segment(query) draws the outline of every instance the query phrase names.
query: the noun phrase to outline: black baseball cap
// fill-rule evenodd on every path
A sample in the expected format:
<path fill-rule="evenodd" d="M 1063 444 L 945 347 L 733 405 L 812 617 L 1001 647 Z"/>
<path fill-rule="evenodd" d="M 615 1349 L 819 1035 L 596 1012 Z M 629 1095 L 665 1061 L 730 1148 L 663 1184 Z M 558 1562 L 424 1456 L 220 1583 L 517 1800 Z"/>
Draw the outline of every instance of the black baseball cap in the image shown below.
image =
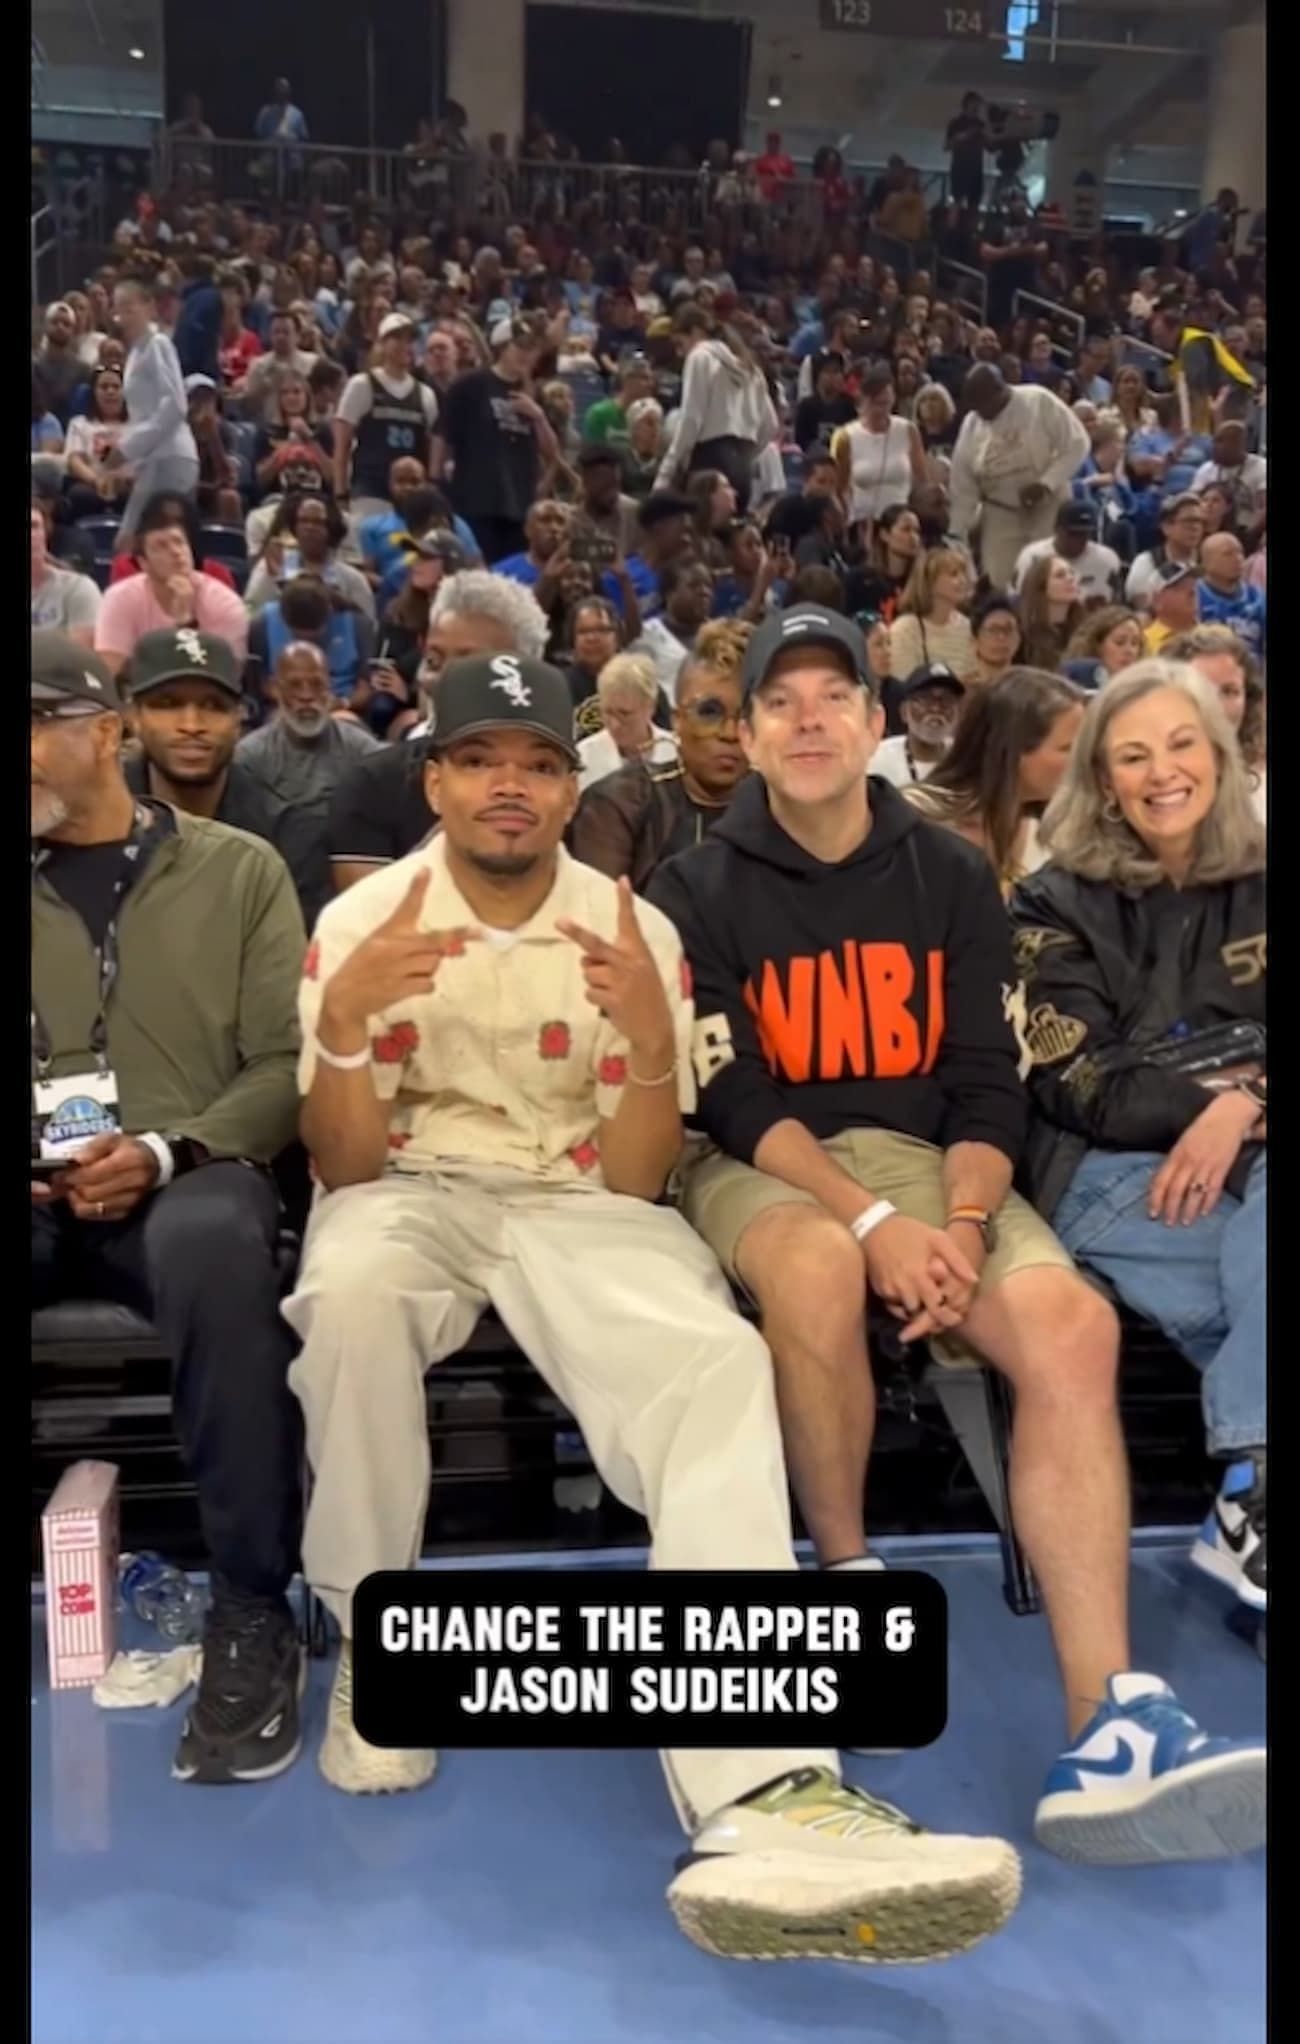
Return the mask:
<path fill-rule="evenodd" d="M 804 603 L 771 615 L 752 635 L 746 651 L 741 675 L 744 699 L 747 703 L 764 680 L 776 659 L 789 648 L 816 645 L 839 652 L 856 681 L 871 692 L 872 678 L 867 661 L 865 637 L 860 627 L 848 618 L 816 604 Z"/>
<path fill-rule="evenodd" d="M 416 558 L 439 559 L 445 562 L 450 570 L 459 570 L 465 566 L 464 548 L 454 532 L 439 529 L 429 531 L 402 544 L 409 544 Z"/>
<path fill-rule="evenodd" d="M 208 681 L 236 699 L 242 698 L 242 667 L 232 647 L 223 637 L 185 626 L 148 632 L 137 642 L 131 654 L 128 693 L 131 700 L 172 680 Z"/>
<path fill-rule="evenodd" d="M 74 716 L 102 712 L 122 713 L 123 705 L 115 680 L 100 657 L 55 628 L 42 628 L 31 631 L 31 704 L 47 714 Z"/>
<path fill-rule="evenodd" d="M 928 689 L 943 689 L 959 697 L 964 697 L 966 691 L 964 683 L 950 666 L 940 662 L 933 662 L 916 667 L 907 677 L 899 689 L 899 701 L 903 702 Z"/>
<path fill-rule="evenodd" d="M 677 492 L 669 491 L 653 491 L 643 501 L 638 512 L 638 523 L 642 530 L 649 530 L 655 525 L 671 517 L 692 515 L 696 508 L 693 500 Z"/>
<path fill-rule="evenodd" d="M 576 766 L 579 756 L 574 727 L 573 700 L 568 681 L 558 669 L 540 660 L 509 653 L 451 660 L 438 679 L 433 694 L 434 729 L 427 748 L 434 755 L 458 739 L 489 730 L 518 729 L 554 742 Z"/>
<path fill-rule="evenodd" d="M 1094 512 L 1087 504 L 1077 500 L 1070 499 L 1062 503 L 1057 510 L 1055 522 L 1057 529 L 1070 532 L 1093 534 L 1096 522 Z"/>

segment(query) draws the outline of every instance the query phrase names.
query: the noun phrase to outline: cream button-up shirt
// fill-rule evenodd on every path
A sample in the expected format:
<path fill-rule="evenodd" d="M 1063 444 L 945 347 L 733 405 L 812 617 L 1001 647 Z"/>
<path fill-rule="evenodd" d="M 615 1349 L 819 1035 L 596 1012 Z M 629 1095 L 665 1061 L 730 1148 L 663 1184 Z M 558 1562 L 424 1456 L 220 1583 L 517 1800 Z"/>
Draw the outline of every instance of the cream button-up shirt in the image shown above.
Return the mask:
<path fill-rule="evenodd" d="M 571 858 L 561 847 L 553 890 L 531 920 L 512 932 L 491 931 L 442 963 L 431 990 L 371 1017 L 371 1080 L 380 1099 L 390 1103 L 391 1168 L 414 1172 L 452 1163 L 521 1170 L 543 1181 L 600 1183 L 599 1122 L 616 1114 L 626 1082 L 628 1043 L 587 999 L 579 947 L 555 928 L 567 918 L 611 940 L 616 934 L 618 895 L 616 882 Z M 446 840 L 441 836 L 347 890 L 322 911 L 305 963 L 299 1002 L 303 1041 L 298 1081 L 305 1096 L 314 1078 L 316 1026 L 324 985 L 350 952 L 397 908 L 420 867 L 432 872 L 419 919 L 424 928 L 445 929 L 478 923 L 448 872 Z M 663 979 L 676 1039 L 679 1105 L 686 1114 L 696 1105 L 690 1053 L 693 1018 L 688 972 L 678 934 L 664 913 L 638 897 L 636 920 Z"/>

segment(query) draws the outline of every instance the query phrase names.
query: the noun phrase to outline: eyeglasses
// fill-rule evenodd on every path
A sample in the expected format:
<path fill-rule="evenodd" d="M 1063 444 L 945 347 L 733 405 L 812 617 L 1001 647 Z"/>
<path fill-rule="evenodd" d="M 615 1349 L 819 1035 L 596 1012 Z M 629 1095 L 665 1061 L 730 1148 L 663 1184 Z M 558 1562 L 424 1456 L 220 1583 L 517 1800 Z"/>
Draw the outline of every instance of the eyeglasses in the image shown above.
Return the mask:
<path fill-rule="evenodd" d="M 738 728 L 740 721 L 740 712 L 716 697 L 710 696 L 690 702 L 683 706 L 684 712 L 694 722 L 707 729 L 720 729 L 730 725 Z"/>

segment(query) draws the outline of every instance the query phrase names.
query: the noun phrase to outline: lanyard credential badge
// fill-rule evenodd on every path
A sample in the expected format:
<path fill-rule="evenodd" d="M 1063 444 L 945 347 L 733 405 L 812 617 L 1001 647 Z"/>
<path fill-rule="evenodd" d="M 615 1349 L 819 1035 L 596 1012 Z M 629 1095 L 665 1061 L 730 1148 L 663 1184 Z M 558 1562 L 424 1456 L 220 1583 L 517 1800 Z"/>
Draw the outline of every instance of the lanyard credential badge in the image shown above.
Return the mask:
<path fill-rule="evenodd" d="M 33 1151 L 41 1160 L 72 1162 L 84 1146 L 96 1137 L 121 1132 L 117 1082 L 112 1070 L 94 1070 L 65 1075 L 56 1079 L 37 1081 L 33 1087 Z"/>

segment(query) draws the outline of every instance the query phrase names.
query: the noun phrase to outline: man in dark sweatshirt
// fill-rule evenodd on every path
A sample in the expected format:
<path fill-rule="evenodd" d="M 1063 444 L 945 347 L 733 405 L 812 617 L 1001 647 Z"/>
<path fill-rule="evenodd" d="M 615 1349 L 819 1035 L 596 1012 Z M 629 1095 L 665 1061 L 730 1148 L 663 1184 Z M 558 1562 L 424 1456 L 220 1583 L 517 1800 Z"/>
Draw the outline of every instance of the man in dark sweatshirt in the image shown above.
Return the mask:
<path fill-rule="evenodd" d="M 1026 1128 L 1013 1018 L 1018 1006 L 1008 924 L 988 861 L 958 836 L 918 819 L 895 789 L 867 774 L 883 728 L 860 632 L 847 619 L 804 604 L 770 619 L 751 639 L 743 671 L 742 744 L 754 770 L 706 841 L 662 866 L 648 892 L 677 924 L 694 977 L 699 1120 L 711 1144 L 687 1169 L 682 1208 L 727 1269 L 755 1298 L 774 1361 L 790 1478 L 823 1565 L 867 1567 L 862 1506 L 874 1411 L 863 1316 L 870 1292 L 899 1320 L 904 1342 L 932 1336 L 948 1361 L 978 1357 L 1002 1370 L 1016 1388 L 1012 1480 L 1017 1526 L 1044 1596 L 1064 1682 L 1071 1746 L 1050 1772 L 1035 1823 L 1041 1844 L 1090 1863 L 1216 1856 L 1233 1848 L 1197 1818 L 1205 1796 L 1230 1799 L 1239 1749 L 1203 1737 L 1160 1680 L 1133 1671 L 1127 1636 L 1128 1481 L 1115 1392 L 1119 1337 L 1114 1316 L 1010 1182 Z"/>
<path fill-rule="evenodd" d="M 190 252 L 182 257 L 180 266 L 185 280 L 173 339 L 183 376 L 204 375 L 211 378 L 216 388 L 221 389 L 219 346 L 223 309 L 221 292 L 215 281 L 215 265 L 212 258 L 200 252 Z"/>

